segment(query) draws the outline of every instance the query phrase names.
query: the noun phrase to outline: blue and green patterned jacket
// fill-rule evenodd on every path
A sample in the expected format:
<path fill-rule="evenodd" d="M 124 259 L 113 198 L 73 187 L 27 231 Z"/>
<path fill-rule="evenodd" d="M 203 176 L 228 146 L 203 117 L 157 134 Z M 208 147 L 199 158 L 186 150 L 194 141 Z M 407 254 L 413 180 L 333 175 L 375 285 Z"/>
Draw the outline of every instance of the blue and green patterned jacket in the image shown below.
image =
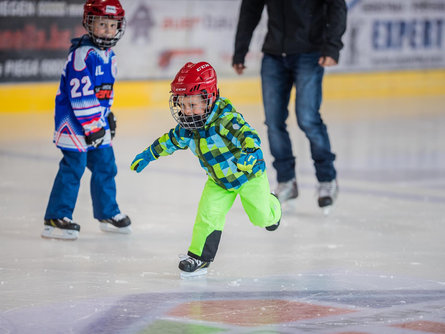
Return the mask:
<path fill-rule="evenodd" d="M 178 125 L 156 140 L 149 148 L 156 158 L 173 154 L 176 150 L 189 148 L 199 159 L 201 165 L 209 176 L 219 185 L 227 190 L 234 190 L 239 188 L 247 181 L 264 173 L 265 169 L 265 164 L 260 147 L 261 142 L 257 132 L 246 122 L 241 114 L 236 111 L 229 99 L 220 98 L 216 101 L 203 129 L 191 130 L 184 129 Z M 256 154 L 260 157 L 254 166 L 251 172 L 238 171 L 236 163 L 242 150 L 257 149 Z"/>

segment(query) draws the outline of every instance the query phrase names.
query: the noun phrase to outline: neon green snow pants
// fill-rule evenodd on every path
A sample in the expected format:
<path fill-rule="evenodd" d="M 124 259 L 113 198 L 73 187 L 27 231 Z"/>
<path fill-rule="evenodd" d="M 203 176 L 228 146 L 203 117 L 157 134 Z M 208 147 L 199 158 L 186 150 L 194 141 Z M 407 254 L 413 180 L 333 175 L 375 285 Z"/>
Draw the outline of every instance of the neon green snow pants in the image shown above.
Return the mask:
<path fill-rule="evenodd" d="M 213 261 L 216 254 L 224 225 L 226 216 L 238 194 L 240 197 L 242 205 L 251 222 L 255 225 L 263 228 L 277 223 L 281 218 L 281 208 L 280 203 L 276 197 L 270 193 L 270 188 L 266 172 L 260 176 L 252 179 L 247 182 L 238 189 L 233 191 L 229 191 L 216 184 L 210 177 L 207 181 L 200 200 L 197 214 L 193 230 L 192 241 L 188 253 L 189 255 L 207 262 Z"/>

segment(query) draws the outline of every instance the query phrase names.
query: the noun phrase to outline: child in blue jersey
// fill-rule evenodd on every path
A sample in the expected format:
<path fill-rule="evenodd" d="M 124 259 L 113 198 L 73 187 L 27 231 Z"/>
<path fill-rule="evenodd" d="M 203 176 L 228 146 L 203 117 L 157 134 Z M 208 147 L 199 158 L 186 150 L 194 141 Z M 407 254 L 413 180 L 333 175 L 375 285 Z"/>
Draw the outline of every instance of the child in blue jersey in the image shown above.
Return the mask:
<path fill-rule="evenodd" d="M 65 67 L 61 77 L 60 86 L 56 97 L 54 142 L 63 154 L 50 196 L 44 219 L 44 229 L 41 237 L 76 240 L 81 227 L 72 221 L 73 214 L 82 176 L 86 166 L 91 172 L 90 190 L 92 201 L 94 218 L 99 220 L 101 230 L 107 232 L 131 233 L 129 216 L 121 213 L 116 200 L 116 187 L 115 178 L 117 170 L 112 143 L 116 127 L 116 121 L 110 109 L 114 99 L 113 88 L 116 72 L 115 54 L 111 49 L 123 35 L 125 28 L 125 12 L 118 0 L 87 0 L 84 6 L 83 24 L 89 34 L 73 40 Z"/>

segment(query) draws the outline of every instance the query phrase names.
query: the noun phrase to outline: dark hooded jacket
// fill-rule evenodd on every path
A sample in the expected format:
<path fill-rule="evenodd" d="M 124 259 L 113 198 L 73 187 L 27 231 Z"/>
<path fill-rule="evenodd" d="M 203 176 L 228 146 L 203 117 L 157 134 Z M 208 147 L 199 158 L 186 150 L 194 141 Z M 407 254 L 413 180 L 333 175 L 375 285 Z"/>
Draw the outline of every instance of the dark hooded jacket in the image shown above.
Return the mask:
<path fill-rule="evenodd" d="M 244 64 L 245 57 L 248 51 L 253 32 L 260 21 L 264 6 L 266 6 L 268 15 L 267 32 L 262 49 L 264 53 L 275 55 L 288 55 L 302 53 L 320 52 L 322 56 L 329 56 L 338 62 L 339 58 L 339 52 L 343 46 L 341 38 L 345 31 L 347 10 L 345 0 L 242 0 L 235 42 L 235 49 L 233 59 L 233 64 Z"/>

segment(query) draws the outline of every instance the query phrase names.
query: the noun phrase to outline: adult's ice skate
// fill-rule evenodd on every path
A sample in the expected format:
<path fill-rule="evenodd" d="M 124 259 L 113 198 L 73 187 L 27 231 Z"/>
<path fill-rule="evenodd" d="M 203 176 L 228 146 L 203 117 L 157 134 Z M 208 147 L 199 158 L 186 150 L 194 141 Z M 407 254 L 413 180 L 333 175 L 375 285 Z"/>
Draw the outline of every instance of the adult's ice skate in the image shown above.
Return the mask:
<path fill-rule="evenodd" d="M 291 199 L 296 199 L 298 196 L 298 188 L 297 183 L 295 178 L 285 182 L 279 182 L 274 192 L 274 193 L 278 198 L 281 204 L 282 203 Z"/>
<path fill-rule="evenodd" d="M 318 204 L 320 208 L 322 208 L 324 214 L 327 215 L 329 214 L 334 203 L 338 195 L 338 185 L 337 180 L 333 180 L 328 182 L 320 182 L 318 189 Z"/>

